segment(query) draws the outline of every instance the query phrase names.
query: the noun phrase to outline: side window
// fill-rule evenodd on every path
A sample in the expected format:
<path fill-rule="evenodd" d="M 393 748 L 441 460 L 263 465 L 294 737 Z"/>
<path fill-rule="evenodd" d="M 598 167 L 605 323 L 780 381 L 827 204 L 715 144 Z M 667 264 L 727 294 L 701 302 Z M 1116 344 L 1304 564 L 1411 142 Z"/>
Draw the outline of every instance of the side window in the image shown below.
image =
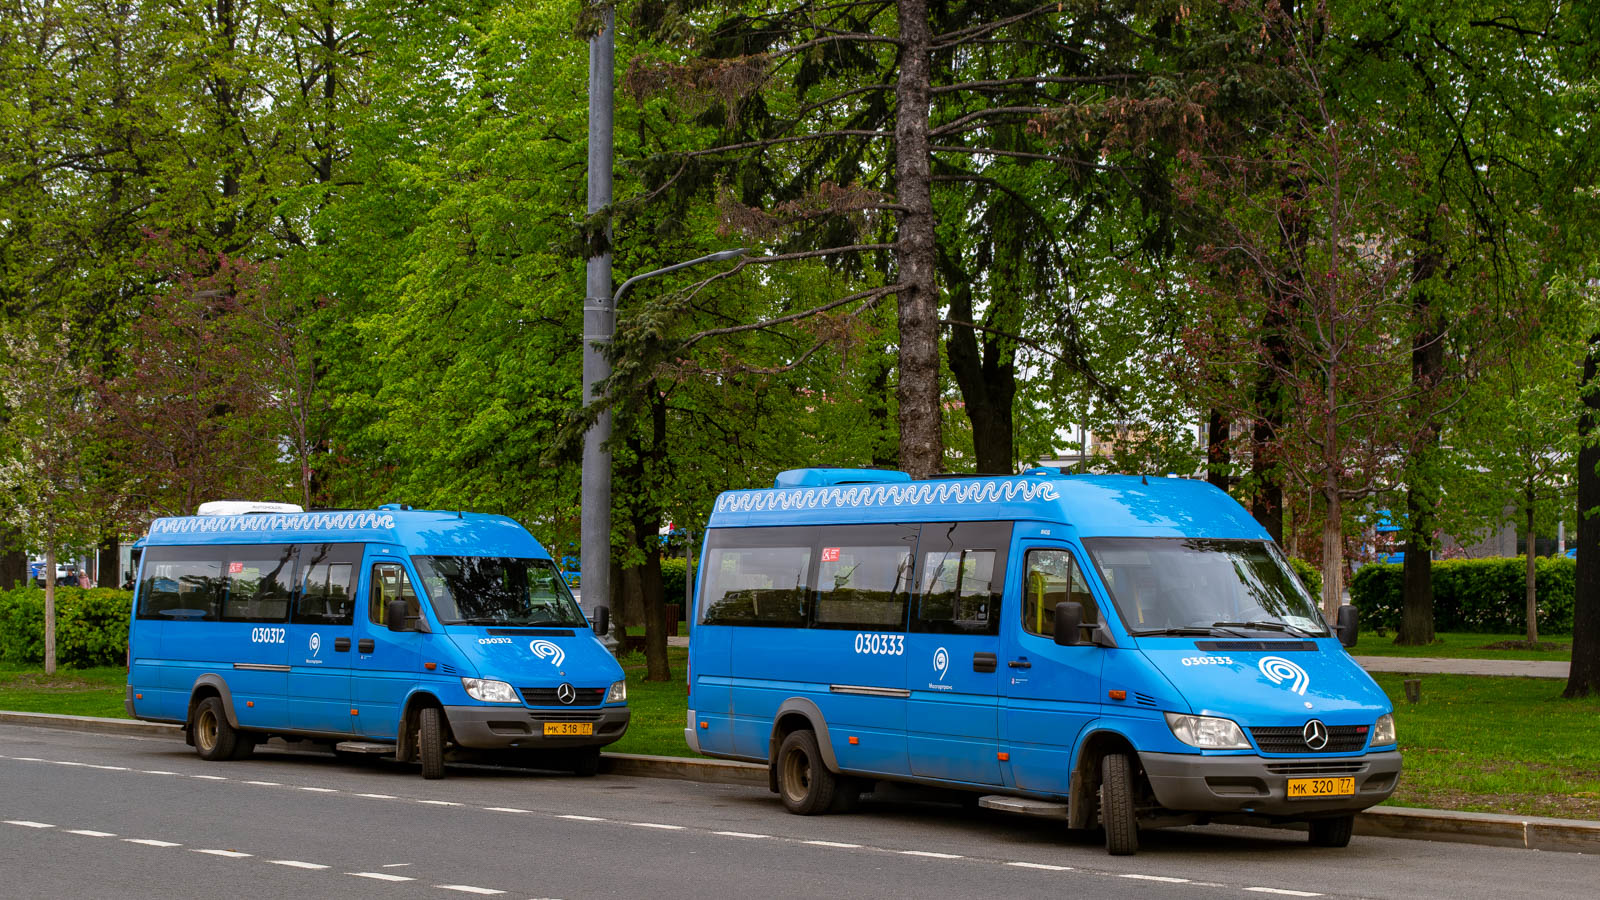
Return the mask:
<path fill-rule="evenodd" d="M 805 627 L 812 560 L 812 530 L 799 528 L 714 529 L 709 536 L 705 567 L 700 575 L 702 619 L 705 624 Z"/>
<path fill-rule="evenodd" d="M 288 620 L 291 592 L 294 581 L 293 546 L 284 545 L 238 546 L 221 548 L 226 558 L 226 580 L 223 586 L 222 619 L 232 621 L 263 622 L 284 622 Z"/>
<path fill-rule="evenodd" d="M 1010 523 L 977 522 L 928 524 L 922 526 L 919 552 L 916 609 L 912 622 L 913 629 L 921 632 L 994 635 L 999 633 L 1001 600 L 1011 528 Z"/>
<path fill-rule="evenodd" d="M 416 617 L 420 615 L 419 600 L 403 565 L 396 563 L 377 563 L 372 566 L 369 593 L 369 619 L 372 623 L 387 626 L 387 604 L 389 600 L 399 599 L 406 600 L 407 617 Z"/>
<path fill-rule="evenodd" d="M 293 618 L 295 624 L 348 625 L 353 621 L 355 583 L 363 548 L 361 544 L 316 544 L 301 546 L 299 568 L 302 580 Z"/>
<path fill-rule="evenodd" d="M 818 568 L 813 624 L 822 628 L 840 628 L 903 629 L 911 590 L 917 528 L 913 525 L 873 525 L 819 529 Z"/>
<path fill-rule="evenodd" d="M 216 620 L 220 614 L 220 602 L 226 584 L 222 559 L 201 557 L 202 549 L 187 547 L 157 547 L 147 549 L 142 580 L 139 586 L 138 618 L 177 621 Z"/>
<path fill-rule="evenodd" d="M 1088 624 L 1097 623 L 1099 619 L 1098 609 L 1084 579 L 1082 570 L 1071 553 L 1064 550 L 1046 549 L 1027 552 L 1021 608 L 1022 622 L 1025 632 L 1053 638 L 1056 603 L 1074 601 L 1083 605 L 1083 623 Z"/>

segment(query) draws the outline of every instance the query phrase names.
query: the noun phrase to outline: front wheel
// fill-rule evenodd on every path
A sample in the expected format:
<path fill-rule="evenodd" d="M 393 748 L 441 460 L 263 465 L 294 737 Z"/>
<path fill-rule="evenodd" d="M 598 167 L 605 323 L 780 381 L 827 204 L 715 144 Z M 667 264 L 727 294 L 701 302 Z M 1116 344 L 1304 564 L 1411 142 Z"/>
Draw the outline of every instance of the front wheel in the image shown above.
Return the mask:
<path fill-rule="evenodd" d="M 1102 758 L 1101 777 L 1100 815 L 1105 834 L 1107 852 L 1112 855 L 1131 855 L 1138 850 L 1138 829 L 1134 801 L 1134 768 L 1131 758 L 1125 753 L 1111 753 Z"/>
<path fill-rule="evenodd" d="M 600 747 L 591 747 L 575 750 L 569 760 L 569 767 L 574 774 L 580 777 L 591 777 L 597 774 L 601 757 Z"/>
<path fill-rule="evenodd" d="M 435 781 L 444 777 L 444 737 L 445 729 L 442 710 L 437 707 L 429 706 L 419 710 L 419 731 L 418 744 L 422 778 Z"/>
<path fill-rule="evenodd" d="M 1314 846 L 1336 848 L 1342 848 L 1348 845 L 1353 833 L 1354 815 L 1317 819 L 1309 821 L 1309 843 Z"/>
<path fill-rule="evenodd" d="M 229 722 L 221 699 L 215 696 L 204 698 L 196 708 L 191 726 L 195 749 L 200 757 L 208 761 L 217 761 L 234 759 L 240 743 L 243 739 L 238 732 Z"/>
<path fill-rule="evenodd" d="M 829 811 L 833 804 L 838 780 L 827 768 L 823 761 L 815 734 L 808 728 L 789 733 L 781 743 L 776 763 L 779 791 L 783 804 L 792 813 L 803 815 L 815 815 Z"/>

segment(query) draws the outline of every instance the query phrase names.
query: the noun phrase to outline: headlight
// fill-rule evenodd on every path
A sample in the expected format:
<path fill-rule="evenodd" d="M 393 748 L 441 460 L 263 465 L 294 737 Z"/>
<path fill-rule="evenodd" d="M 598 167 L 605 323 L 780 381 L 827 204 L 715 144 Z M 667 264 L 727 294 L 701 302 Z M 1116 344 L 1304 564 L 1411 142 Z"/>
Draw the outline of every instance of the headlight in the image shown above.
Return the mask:
<path fill-rule="evenodd" d="M 1371 746 L 1379 746 L 1395 744 L 1397 740 L 1393 714 L 1384 714 L 1378 719 L 1374 728 Z"/>
<path fill-rule="evenodd" d="M 1231 720 L 1222 718 L 1185 715 L 1167 712 L 1165 718 L 1174 735 L 1181 741 L 1189 745 L 1204 749 L 1248 749 L 1250 745 L 1237 724 Z"/>
<path fill-rule="evenodd" d="M 463 677 L 461 681 L 469 696 L 479 701 L 499 703 L 520 703 L 521 701 L 513 687 L 508 683 L 501 681 Z"/>
<path fill-rule="evenodd" d="M 606 698 L 604 702 L 608 703 L 615 702 L 625 702 L 627 698 L 626 681 L 622 680 L 612 684 L 608 690 Z"/>

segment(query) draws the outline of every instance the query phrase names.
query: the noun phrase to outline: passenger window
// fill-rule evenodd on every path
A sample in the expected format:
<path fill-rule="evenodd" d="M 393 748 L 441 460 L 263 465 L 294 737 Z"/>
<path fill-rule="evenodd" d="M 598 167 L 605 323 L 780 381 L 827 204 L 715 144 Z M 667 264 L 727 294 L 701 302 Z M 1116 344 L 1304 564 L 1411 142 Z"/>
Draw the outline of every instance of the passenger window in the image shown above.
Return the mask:
<path fill-rule="evenodd" d="M 999 634 L 1001 600 L 1011 528 L 1010 523 L 947 523 L 923 525 L 921 532 L 917 606 L 913 626 L 917 631 L 940 633 Z"/>
<path fill-rule="evenodd" d="M 147 553 L 140 591 L 139 618 L 184 621 L 216 620 L 220 614 L 220 601 L 225 585 L 222 562 L 218 559 L 183 558 L 181 553 L 189 548 L 152 548 Z"/>
<path fill-rule="evenodd" d="M 814 625 L 824 628 L 842 628 L 903 629 L 912 581 L 913 557 L 912 549 L 917 536 L 916 526 L 891 525 L 887 526 L 860 526 L 817 529 L 820 541 Z"/>
<path fill-rule="evenodd" d="M 293 619 L 296 624 L 349 625 L 353 620 L 355 578 L 363 546 L 358 544 L 303 545 L 300 549 L 300 568 L 304 578 Z"/>
<path fill-rule="evenodd" d="M 1084 579 L 1082 571 L 1070 551 L 1052 550 L 1032 550 L 1027 554 L 1021 609 L 1024 630 L 1030 633 L 1053 638 L 1055 608 L 1057 603 L 1073 601 L 1083 605 L 1083 623 L 1088 624 L 1098 623 L 1099 619 L 1098 609 Z"/>
<path fill-rule="evenodd" d="M 293 547 L 289 545 L 268 545 L 256 547 L 227 547 L 226 580 L 223 586 L 222 618 L 231 621 L 267 622 L 284 622 L 288 620 L 291 587 L 293 583 Z"/>
<path fill-rule="evenodd" d="M 783 528 L 724 529 L 714 532 L 707 549 L 705 568 L 700 577 L 702 621 L 709 624 L 805 627 L 813 550 L 811 529 Z"/>
<path fill-rule="evenodd" d="M 406 600 L 407 618 L 420 617 L 420 601 L 402 564 L 380 563 L 373 566 L 369 598 L 369 620 L 373 623 L 387 627 L 387 602 L 394 599 Z"/>

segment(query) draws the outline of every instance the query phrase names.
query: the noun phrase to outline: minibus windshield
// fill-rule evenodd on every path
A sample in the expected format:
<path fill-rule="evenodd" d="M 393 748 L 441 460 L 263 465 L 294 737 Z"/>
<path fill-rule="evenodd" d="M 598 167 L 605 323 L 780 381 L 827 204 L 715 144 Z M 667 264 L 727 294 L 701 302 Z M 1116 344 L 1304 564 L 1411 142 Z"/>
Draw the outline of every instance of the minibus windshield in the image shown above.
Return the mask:
<path fill-rule="evenodd" d="M 427 596 L 443 624 L 516 625 L 537 625 L 582 628 L 588 623 L 550 560 L 487 557 L 418 556 L 413 558 Z"/>
<path fill-rule="evenodd" d="M 1265 541 L 1179 538 L 1091 538 L 1084 541 L 1128 629 L 1133 635 L 1281 633 L 1297 637 L 1323 637 L 1329 633 L 1314 600 L 1302 587 L 1275 546 Z"/>

